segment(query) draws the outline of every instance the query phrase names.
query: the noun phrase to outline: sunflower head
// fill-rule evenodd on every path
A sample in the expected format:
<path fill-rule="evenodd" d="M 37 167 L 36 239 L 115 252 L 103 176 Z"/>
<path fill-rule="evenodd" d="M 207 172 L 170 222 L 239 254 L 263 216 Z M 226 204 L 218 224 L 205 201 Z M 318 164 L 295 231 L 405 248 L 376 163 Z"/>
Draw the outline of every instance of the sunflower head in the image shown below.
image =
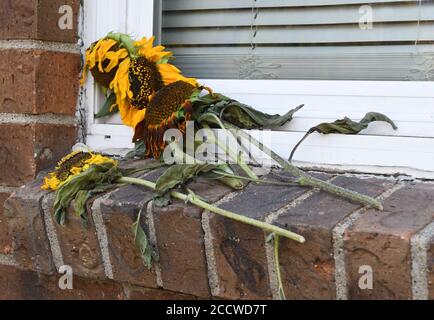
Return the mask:
<path fill-rule="evenodd" d="M 157 91 L 163 87 L 163 83 L 162 78 L 155 63 L 154 63 L 143 57 L 139 57 L 139 58 L 131 62 L 129 70 L 129 77 L 131 84 L 131 90 L 133 94 L 130 100 L 132 106 L 138 109 L 144 109 L 148 104 L 150 99 Z"/>
<path fill-rule="evenodd" d="M 121 44 L 115 40 L 104 38 L 94 43 L 86 50 L 85 57 L 85 64 L 81 83 L 84 83 L 87 70 L 89 70 L 97 83 L 107 88 L 109 87 L 116 74 L 119 65 L 129 54 L 127 49 L 121 47 Z"/>
<path fill-rule="evenodd" d="M 146 157 L 150 157 L 159 158 L 166 145 L 164 138 L 164 134 L 167 129 L 173 128 L 177 128 L 184 134 L 186 121 L 191 120 L 192 108 L 192 104 L 190 98 L 197 88 L 189 83 L 182 81 L 178 81 L 166 86 L 157 92 L 155 96 L 151 99 L 147 108 L 145 119 L 136 126 L 133 141 L 136 142 L 141 140 L 145 142 L 146 148 Z"/>
<path fill-rule="evenodd" d="M 44 183 L 41 188 L 45 190 L 57 190 L 64 184 L 75 176 L 87 170 L 91 165 L 96 164 L 100 164 L 108 162 L 115 164 L 117 163 L 116 160 L 97 154 L 92 153 L 90 152 L 76 151 L 67 155 L 60 160 L 57 165 L 54 171 L 49 173 L 44 179 Z"/>
<path fill-rule="evenodd" d="M 198 86 L 196 79 L 184 77 L 179 69 L 167 62 L 172 56 L 172 52 L 166 51 L 164 47 L 159 45 L 154 46 L 154 37 L 147 38 L 145 37 L 138 41 L 134 41 L 127 35 L 119 33 L 109 33 L 106 37 L 92 44 L 86 52 L 86 61 L 82 81 L 84 81 L 86 70 L 90 70 L 96 82 L 112 90 L 116 96 L 116 104 L 119 110 L 123 123 L 133 128 L 144 119 L 147 106 L 154 95 L 164 86 L 179 81 L 187 83 L 194 87 Z"/>

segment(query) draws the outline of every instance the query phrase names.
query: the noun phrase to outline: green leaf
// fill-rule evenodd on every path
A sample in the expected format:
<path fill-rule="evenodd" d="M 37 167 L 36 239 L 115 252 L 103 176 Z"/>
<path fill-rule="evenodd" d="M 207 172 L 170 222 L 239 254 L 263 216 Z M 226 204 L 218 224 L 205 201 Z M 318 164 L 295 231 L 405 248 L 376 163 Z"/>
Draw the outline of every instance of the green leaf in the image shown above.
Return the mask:
<path fill-rule="evenodd" d="M 62 186 L 56 191 L 54 205 L 55 215 L 55 219 L 59 224 L 64 225 L 66 221 L 66 211 L 72 200 L 76 199 L 77 194 L 79 194 L 78 202 L 79 210 L 81 211 L 87 199 L 85 193 L 79 191 L 84 191 L 86 190 L 90 192 L 87 196 L 95 194 L 92 192 L 100 192 L 106 188 L 111 187 L 122 174 L 119 167 L 109 162 L 97 165 L 93 165 L 85 171 L 74 177 Z"/>
<path fill-rule="evenodd" d="M 365 115 L 365 117 L 359 122 L 367 126 L 369 125 L 369 123 L 376 121 L 381 121 L 386 122 L 390 124 L 394 130 L 397 130 L 398 128 L 396 125 L 390 118 L 383 114 L 375 112 L 370 112 Z"/>
<path fill-rule="evenodd" d="M 190 98 L 193 103 L 194 103 L 193 110 L 197 111 L 200 114 L 204 113 L 208 108 L 214 105 L 219 102 L 224 101 L 228 101 L 232 100 L 230 98 L 218 93 L 209 94 L 202 96 L 201 96 L 195 92 L 194 92 L 192 97 Z"/>
<path fill-rule="evenodd" d="M 124 157 L 126 159 L 132 159 L 137 157 L 140 158 L 144 158 L 146 151 L 146 145 L 144 141 L 138 141 L 140 142 L 136 142 L 135 145 L 134 149 L 128 152 Z"/>
<path fill-rule="evenodd" d="M 352 135 L 357 134 L 368 127 L 371 122 L 382 121 L 390 124 L 395 131 L 398 128 L 395 124 L 390 118 L 383 114 L 374 112 L 368 112 L 360 122 L 353 121 L 347 117 L 335 121 L 331 123 L 322 123 L 309 129 L 303 138 L 296 144 L 291 153 L 289 160 L 292 160 L 294 154 L 297 149 L 306 138 L 311 134 L 315 132 L 326 134 L 345 134 Z"/>
<path fill-rule="evenodd" d="M 142 208 L 138 214 L 137 220 L 132 224 L 132 230 L 134 238 L 135 243 L 139 250 L 144 264 L 148 269 L 152 269 L 152 249 L 147 236 L 140 224 L 141 215 L 143 208 Z"/>
<path fill-rule="evenodd" d="M 81 218 L 82 224 L 84 227 L 88 227 L 88 222 L 86 208 L 86 203 L 89 198 L 90 198 L 88 190 L 81 190 L 77 192 L 77 193 L 74 200 L 74 210 L 77 215 Z"/>
<path fill-rule="evenodd" d="M 194 103 L 193 109 L 195 110 L 193 118 L 198 119 L 207 113 L 212 113 L 218 116 L 222 120 L 226 121 L 243 129 L 269 129 L 281 126 L 287 122 L 292 120 L 294 113 L 303 107 L 303 105 L 289 111 L 283 115 L 272 115 L 261 112 L 247 105 L 219 94 L 200 96 Z M 206 118 L 202 120 L 210 120 L 209 125 L 216 125 L 214 120 Z"/>
<path fill-rule="evenodd" d="M 116 95 L 113 93 L 111 93 L 107 98 L 104 104 L 97 114 L 94 115 L 95 119 L 99 118 L 114 114 L 114 113 L 118 112 L 118 107 L 116 106 L 112 107 L 116 102 Z"/>
<path fill-rule="evenodd" d="M 303 105 L 299 106 L 294 109 L 290 110 L 284 115 L 271 115 L 258 111 L 251 107 L 241 103 L 233 101 L 226 106 L 221 111 L 222 119 L 236 125 L 241 128 L 246 129 L 269 129 L 281 126 L 287 122 L 292 120 L 293 116 L 297 111 L 303 107 Z"/>
<path fill-rule="evenodd" d="M 105 192 L 109 189 L 113 187 L 111 184 L 100 184 L 102 185 L 95 186 L 95 188 L 91 190 L 82 190 L 78 191 L 73 202 L 74 207 L 74 211 L 81 219 L 82 226 L 86 228 L 88 227 L 87 209 L 86 204 L 88 200 L 97 194 Z"/>
<path fill-rule="evenodd" d="M 159 178 L 156 183 L 156 194 L 160 196 L 165 194 L 177 186 L 183 184 L 192 178 L 196 176 L 201 172 L 208 172 L 219 167 L 215 164 L 175 164 L 168 168 Z"/>
<path fill-rule="evenodd" d="M 165 193 L 167 194 L 161 195 L 155 194 L 153 200 L 154 205 L 158 207 L 167 207 L 171 202 L 171 198 L 170 193 Z"/>
<path fill-rule="evenodd" d="M 225 163 L 218 165 L 218 169 L 213 170 L 202 174 L 209 179 L 216 179 L 235 190 L 242 190 L 246 185 L 246 184 L 242 179 L 235 177 L 224 176 L 219 172 L 226 174 L 234 175 L 234 171 L 232 169 L 229 164 Z"/>

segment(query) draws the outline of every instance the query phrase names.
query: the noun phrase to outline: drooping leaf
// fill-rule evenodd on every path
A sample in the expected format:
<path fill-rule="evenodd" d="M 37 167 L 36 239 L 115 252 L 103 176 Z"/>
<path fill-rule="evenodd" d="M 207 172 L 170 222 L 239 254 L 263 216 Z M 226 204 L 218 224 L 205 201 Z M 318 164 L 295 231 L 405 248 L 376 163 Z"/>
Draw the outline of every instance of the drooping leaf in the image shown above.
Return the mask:
<path fill-rule="evenodd" d="M 232 100 L 230 98 L 218 93 L 214 93 L 212 94 L 208 94 L 203 96 L 197 95 L 196 95 L 190 99 L 193 104 L 193 110 L 199 114 L 202 114 L 206 112 L 208 108 L 215 105 L 216 103 L 224 101 L 228 101 Z"/>
<path fill-rule="evenodd" d="M 137 220 L 132 224 L 132 230 L 134 238 L 135 243 L 139 250 L 144 264 L 148 269 L 152 269 L 152 248 L 146 234 L 141 226 L 141 224 L 140 223 L 142 208 L 138 214 Z"/>
<path fill-rule="evenodd" d="M 289 111 L 283 115 L 272 115 L 260 112 L 251 107 L 241 103 L 237 102 L 232 102 L 227 105 L 221 110 L 221 115 L 222 119 L 236 125 L 241 128 L 246 129 L 269 129 L 281 126 L 287 122 L 292 120 L 293 116 L 297 111 L 303 107 L 303 105 L 297 107 Z"/>
<path fill-rule="evenodd" d="M 86 204 L 89 199 L 98 194 L 105 192 L 109 189 L 113 187 L 111 184 L 100 184 L 102 185 L 95 186 L 95 188 L 91 190 L 82 190 L 78 191 L 74 199 L 73 203 L 74 207 L 74 211 L 81 219 L 82 226 L 87 228 L 88 226 L 87 209 Z"/>
<path fill-rule="evenodd" d="M 219 94 L 215 94 L 211 95 L 208 95 L 198 98 L 193 107 L 195 111 L 194 118 L 197 119 L 207 113 L 212 113 L 224 120 L 243 129 L 269 129 L 281 126 L 287 122 L 292 120 L 294 113 L 304 106 L 302 105 L 289 111 L 283 115 L 272 115 L 261 112 L 247 105 Z M 213 119 L 209 119 L 212 120 L 207 124 L 215 125 Z"/>
<path fill-rule="evenodd" d="M 335 121 L 331 123 L 322 123 L 309 129 L 303 138 L 296 144 L 291 153 L 289 160 L 293 158 L 294 153 L 304 140 L 311 134 L 315 132 L 325 134 L 329 134 L 333 133 L 338 134 L 343 134 L 354 135 L 359 133 L 363 130 L 367 128 L 371 122 L 380 121 L 385 122 L 390 124 L 395 131 L 398 128 L 395 124 L 390 118 L 383 114 L 374 112 L 369 112 L 358 122 L 353 121 L 347 117 Z"/>
<path fill-rule="evenodd" d="M 98 190 L 113 185 L 122 175 L 121 171 L 118 166 L 110 162 L 106 162 L 98 165 L 93 165 L 85 171 L 74 177 L 62 186 L 56 191 L 54 204 L 55 214 L 55 220 L 60 224 L 65 224 L 66 220 L 66 211 L 72 200 L 74 200 L 79 192 L 83 190 L 91 191 L 95 189 Z M 83 208 L 85 201 L 86 201 L 84 192 L 81 192 L 78 200 L 79 204 Z"/>
<path fill-rule="evenodd" d="M 137 157 L 139 158 L 143 158 L 146 152 L 146 146 L 145 142 L 141 140 L 141 141 L 136 142 L 135 145 L 134 149 L 128 152 L 124 157 L 126 159 L 133 159 Z"/>
<path fill-rule="evenodd" d="M 201 172 L 208 172 L 219 167 L 215 164 L 176 164 L 171 166 L 163 173 L 156 182 L 156 194 L 161 196 L 165 194 L 169 191 L 177 186 L 185 183 L 192 178 L 196 176 Z"/>
<path fill-rule="evenodd" d="M 202 174 L 206 177 L 210 179 L 216 179 L 233 189 L 236 190 L 242 190 L 246 185 L 246 183 L 241 179 L 237 177 L 233 176 L 234 177 L 224 175 L 224 174 L 233 175 L 234 175 L 234 171 L 230 166 L 229 164 L 225 163 L 218 165 L 218 168 L 208 172 Z"/>
<path fill-rule="evenodd" d="M 73 203 L 74 205 L 74 210 L 77 215 L 81 218 L 82 224 L 84 227 L 88 227 L 88 221 L 86 209 L 86 203 L 89 198 L 90 198 L 88 190 L 79 190 L 76 195 Z"/>
<path fill-rule="evenodd" d="M 118 107 L 115 105 L 116 101 L 116 95 L 113 93 L 111 93 L 107 98 L 104 104 L 97 114 L 93 115 L 96 119 L 110 115 L 114 114 L 114 113 L 118 112 Z"/>

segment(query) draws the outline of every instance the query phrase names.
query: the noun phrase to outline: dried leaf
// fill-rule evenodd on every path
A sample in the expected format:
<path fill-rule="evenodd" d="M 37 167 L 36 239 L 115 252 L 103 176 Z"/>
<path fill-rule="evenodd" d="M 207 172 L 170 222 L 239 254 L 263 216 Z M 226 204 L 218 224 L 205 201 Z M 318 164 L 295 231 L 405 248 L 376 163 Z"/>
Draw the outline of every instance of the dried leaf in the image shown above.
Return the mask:
<path fill-rule="evenodd" d="M 224 120 L 243 129 L 269 129 L 281 126 L 292 119 L 295 112 L 304 106 L 302 105 L 289 111 L 284 115 L 272 115 L 261 112 L 249 106 L 219 94 L 212 94 L 199 97 L 194 102 L 193 109 L 195 110 L 194 115 L 194 119 L 198 119 L 203 115 L 207 113 L 212 113 Z M 207 124 L 216 125 L 214 119 L 209 119 L 212 120 Z"/>
<path fill-rule="evenodd" d="M 234 175 L 234 171 L 230 166 L 229 164 L 225 163 L 218 165 L 218 169 L 213 170 L 205 173 L 202 173 L 202 175 L 210 179 L 216 179 L 235 190 L 242 190 L 246 185 L 246 184 L 242 179 L 235 177 L 224 176 L 223 174 L 229 174 Z"/>
<path fill-rule="evenodd" d="M 144 264 L 148 269 L 152 269 L 152 248 L 150 244 L 147 236 L 140 224 L 142 209 L 141 209 L 138 215 L 137 219 L 132 225 L 132 230 L 134 238 L 135 243 L 139 250 Z"/>
<path fill-rule="evenodd" d="M 291 121 L 295 113 L 304 106 L 302 105 L 297 107 L 289 111 L 283 115 L 270 115 L 256 110 L 251 107 L 241 103 L 233 101 L 230 103 L 221 110 L 221 115 L 222 119 L 236 125 L 241 128 L 246 129 L 269 129 L 281 126 L 287 122 Z"/>
<path fill-rule="evenodd" d="M 96 195 L 100 193 L 106 192 L 108 189 L 112 188 L 112 184 L 103 184 L 98 186 L 91 190 L 82 190 L 78 191 L 73 201 L 74 211 L 81 219 L 82 226 L 87 228 L 88 226 L 87 209 L 86 204 L 89 199 Z"/>
<path fill-rule="evenodd" d="M 113 185 L 122 175 L 119 167 L 109 162 L 97 165 L 92 165 L 89 169 L 74 177 L 56 191 L 54 204 L 55 214 L 55 220 L 60 224 L 65 224 L 66 220 L 66 211 L 70 204 L 76 197 L 78 193 L 80 193 L 78 201 L 80 206 L 83 207 L 86 200 L 84 192 L 80 192 L 85 190 L 90 191 L 94 190 L 97 192 Z"/>
<path fill-rule="evenodd" d="M 347 117 L 335 121 L 331 123 L 322 123 L 309 129 L 303 138 L 296 144 L 291 153 L 289 160 L 293 158 L 294 153 L 304 140 L 311 134 L 315 132 L 325 134 L 329 134 L 333 133 L 338 134 L 349 134 L 354 135 L 367 128 L 370 123 L 376 121 L 381 121 L 389 123 L 395 131 L 397 127 L 393 121 L 390 118 L 383 114 L 374 112 L 368 112 L 360 122 L 355 122 Z"/>
<path fill-rule="evenodd" d="M 183 184 L 192 178 L 196 176 L 201 172 L 208 172 L 219 167 L 215 164 L 175 164 L 168 168 L 159 178 L 156 183 L 156 194 L 160 196 L 165 194 L 172 189 L 179 185 Z"/>

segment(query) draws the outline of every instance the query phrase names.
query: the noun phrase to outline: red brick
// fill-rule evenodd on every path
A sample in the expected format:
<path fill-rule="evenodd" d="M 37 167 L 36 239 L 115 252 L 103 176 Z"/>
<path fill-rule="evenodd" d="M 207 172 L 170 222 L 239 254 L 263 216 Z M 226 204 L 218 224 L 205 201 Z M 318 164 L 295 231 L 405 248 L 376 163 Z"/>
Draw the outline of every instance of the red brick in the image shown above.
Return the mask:
<path fill-rule="evenodd" d="M 15 186 L 20 186 L 34 179 L 38 172 L 53 165 L 62 157 L 69 152 L 76 139 L 76 128 L 71 126 L 40 124 L 0 124 L 0 134 L 2 138 L 0 141 L 0 163 L 2 166 L 0 170 L 0 184 Z"/>
<path fill-rule="evenodd" d="M 289 209 L 277 219 L 276 224 L 303 235 L 306 239 L 306 243 L 300 244 L 290 240 L 282 238 L 280 247 L 280 262 L 285 291 L 287 299 L 332 299 L 336 298 L 335 275 L 335 264 L 333 254 L 333 237 L 332 233 L 334 226 L 362 206 L 324 192 L 318 192 L 313 195 L 297 206 Z M 385 180 L 373 179 L 362 179 L 341 176 L 333 180 L 333 184 L 373 197 L 378 196 L 393 185 Z"/>
<path fill-rule="evenodd" d="M 226 299 L 271 299 L 271 294 L 266 253 L 264 232 L 260 229 L 230 220 L 210 213 L 210 229 L 216 266 L 216 274 L 218 278 L 219 293 L 218 297 Z M 219 207 L 256 219 L 264 220 L 267 215 L 283 207 L 299 196 L 308 191 L 306 188 L 269 185 L 270 184 L 251 184 L 241 193 Z M 272 175 L 265 179 L 274 179 Z"/>
<path fill-rule="evenodd" d="M 346 256 L 346 268 L 349 279 L 349 299 L 412 299 L 412 294 L 410 238 L 434 219 L 434 185 L 418 184 L 414 186 L 408 186 L 394 193 L 384 202 L 384 212 L 372 210 L 366 211 L 346 234 L 345 244 Z M 373 270 L 373 289 L 360 289 L 358 285 L 360 276 L 358 272 L 361 265 L 370 265 Z"/>
<path fill-rule="evenodd" d="M 59 114 L 74 115 L 76 110 L 80 68 L 80 56 L 77 54 L 39 50 L 28 50 L 12 49 L 10 50 L 0 50 L 0 112 L 13 113 L 24 113 L 37 114 L 52 113 Z"/>
<path fill-rule="evenodd" d="M 204 242 L 204 236 L 201 221 L 201 209 L 192 205 L 187 205 L 183 202 L 175 200 L 173 203 L 166 207 L 153 207 L 153 214 L 160 260 L 160 265 L 164 289 L 191 294 L 198 296 L 205 297 L 210 295 L 207 272 Z"/>
<path fill-rule="evenodd" d="M 113 273 L 114 280 L 135 284 L 148 287 L 157 287 L 155 267 L 149 270 L 144 266 L 139 250 L 135 244 L 132 232 L 132 224 L 136 221 L 139 211 L 144 207 L 141 218 L 141 225 L 147 235 L 149 235 L 149 231 L 145 222 L 146 202 L 151 200 L 153 196 L 152 191 L 139 186 L 128 185 L 110 193 L 109 197 L 100 203 L 100 208 L 107 234 L 109 255 Z"/>
<path fill-rule="evenodd" d="M 33 271 L 18 269 L 14 267 L 0 265 L 0 300 L 8 300 L 12 299 L 25 300 L 68 300 L 72 299 L 77 300 L 117 300 L 125 298 L 124 291 L 122 285 L 112 282 L 104 282 L 86 279 L 74 276 L 73 279 L 73 289 L 69 290 L 61 290 L 58 285 L 59 280 L 62 275 L 48 276 L 39 274 Z"/>
<path fill-rule="evenodd" d="M 174 200 L 168 207 L 153 207 L 153 216 L 160 258 L 160 265 L 163 284 L 163 288 L 173 291 L 185 293 L 200 297 L 209 297 L 210 293 L 204 243 L 204 234 L 201 221 L 203 210 L 193 205 L 187 205 L 183 202 Z M 231 189 L 217 181 L 211 181 L 207 179 L 200 178 L 196 178 L 188 184 L 187 188 L 191 190 L 201 197 L 210 202 L 214 202 L 219 200 L 231 191 Z"/>
<path fill-rule="evenodd" d="M 63 259 L 64 264 L 71 266 L 74 271 L 74 274 L 80 277 L 95 279 L 104 279 L 105 277 L 103 262 L 92 216 L 90 209 L 93 201 L 89 200 L 87 204 L 88 209 L 87 221 L 88 219 L 88 226 L 84 227 L 81 222 L 81 218 L 77 215 L 72 206 L 68 209 L 66 225 L 63 226 L 52 220 L 57 232 L 57 236 Z M 51 194 L 46 201 L 48 205 L 49 215 L 54 217 L 54 194 Z"/>
<path fill-rule="evenodd" d="M 428 297 L 430 300 L 434 300 L 434 236 L 431 240 L 430 244 L 428 247 L 427 263 L 428 271 L 428 290 L 429 294 Z"/>
<path fill-rule="evenodd" d="M 11 195 L 8 193 L 0 193 L 0 254 L 10 254 L 12 249 L 12 242 L 9 236 L 8 231 L 7 223 L 6 219 L 4 215 L 4 204 L 5 200 Z"/>
<path fill-rule="evenodd" d="M 132 300 L 194 300 L 197 298 L 193 296 L 171 291 L 148 288 L 137 287 L 129 285 L 124 286 L 127 299 Z"/>
<path fill-rule="evenodd" d="M 68 42 L 76 43 L 78 38 L 77 35 L 78 17 L 80 2 L 79 0 L 16 0 L 12 1 L 8 0 L 1 0 L 0 5 L 2 9 L 0 12 L 0 39 L 33 39 L 49 41 Z M 69 30 L 63 30 L 58 27 L 59 18 L 63 15 L 59 11 L 59 7 L 66 4 L 73 8 L 73 29 Z"/>
<path fill-rule="evenodd" d="M 12 196 L 5 201 L 5 215 L 8 227 L 9 236 L 12 241 L 13 254 L 15 259 L 20 267 L 25 269 L 34 270 L 47 274 L 51 274 L 55 271 L 49 241 L 46 232 L 41 204 L 42 198 L 48 193 L 40 189 L 41 181 L 42 180 L 38 179 L 15 192 Z"/>

